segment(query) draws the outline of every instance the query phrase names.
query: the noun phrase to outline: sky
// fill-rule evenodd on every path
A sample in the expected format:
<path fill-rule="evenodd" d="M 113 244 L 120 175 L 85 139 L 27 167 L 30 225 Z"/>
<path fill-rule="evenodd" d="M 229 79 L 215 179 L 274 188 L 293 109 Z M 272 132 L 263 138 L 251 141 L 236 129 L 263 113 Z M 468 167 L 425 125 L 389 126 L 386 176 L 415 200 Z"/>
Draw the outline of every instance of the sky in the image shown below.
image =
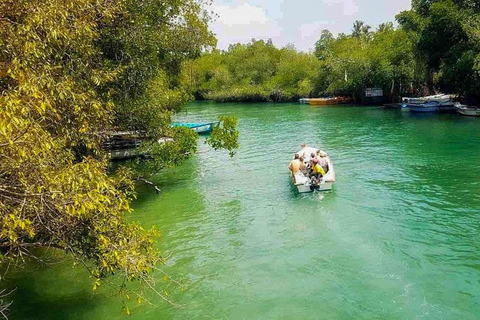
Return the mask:
<path fill-rule="evenodd" d="M 230 43 L 247 43 L 253 38 L 258 40 L 271 38 L 276 46 L 282 47 L 288 44 L 294 44 L 298 50 L 307 51 L 312 51 L 323 29 L 329 29 L 335 36 L 339 33 L 350 33 L 354 20 L 361 20 L 375 28 L 382 22 L 393 21 L 396 14 L 411 7 L 411 0 L 213 0 L 213 10 L 219 16 L 211 24 L 211 28 L 218 38 L 217 49 L 227 49 Z"/>

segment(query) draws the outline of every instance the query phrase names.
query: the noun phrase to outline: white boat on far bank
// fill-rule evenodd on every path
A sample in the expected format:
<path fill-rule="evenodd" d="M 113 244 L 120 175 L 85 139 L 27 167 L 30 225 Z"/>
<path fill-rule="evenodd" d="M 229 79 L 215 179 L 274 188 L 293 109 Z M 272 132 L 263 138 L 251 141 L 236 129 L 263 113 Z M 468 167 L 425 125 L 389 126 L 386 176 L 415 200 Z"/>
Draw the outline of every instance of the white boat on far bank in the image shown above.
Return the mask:
<path fill-rule="evenodd" d="M 308 104 L 306 105 L 310 104 L 310 98 L 301 98 L 300 100 L 299 98 L 299 103 L 304 104 Z"/>
<path fill-rule="evenodd" d="M 316 191 L 327 191 L 332 190 L 333 184 L 336 180 L 336 176 L 333 164 L 329 156 L 324 152 L 324 158 L 326 158 L 328 166 L 328 170 L 321 180 L 319 185 L 315 181 L 315 179 L 311 179 L 308 174 L 310 169 L 307 168 L 294 176 L 292 174 L 292 180 L 293 184 L 298 188 L 299 193 L 308 193 Z M 304 156 L 304 163 L 307 164 L 310 162 L 310 156 L 312 153 L 316 154 L 320 150 L 315 148 L 309 147 L 305 147 L 296 153 L 300 157 Z"/>
<path fill-rule="evenodd" d="M 468 116 L 480 116 L 480 108 L 478 107 L 474 107 L 463 105 L 457 103 L 455 106 L 455 107 L 460 114 Z"/>

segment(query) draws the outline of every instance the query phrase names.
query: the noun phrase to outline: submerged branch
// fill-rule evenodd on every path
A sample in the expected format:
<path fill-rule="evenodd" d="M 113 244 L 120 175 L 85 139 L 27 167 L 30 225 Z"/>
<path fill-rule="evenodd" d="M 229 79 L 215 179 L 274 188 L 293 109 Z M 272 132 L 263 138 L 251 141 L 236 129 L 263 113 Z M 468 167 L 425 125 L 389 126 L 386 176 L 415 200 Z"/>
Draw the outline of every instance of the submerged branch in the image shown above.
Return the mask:
<path fill-rule="evenodd" d="M 143 182 L 148 185 L 152 186 L 155 190 L 158 195 L 161 191 L 162 190 L 157 187 L 159 186 L 157 186 L 152 182 L 143 178 L 139 178 L 135 181 L 139 182 Z"/>

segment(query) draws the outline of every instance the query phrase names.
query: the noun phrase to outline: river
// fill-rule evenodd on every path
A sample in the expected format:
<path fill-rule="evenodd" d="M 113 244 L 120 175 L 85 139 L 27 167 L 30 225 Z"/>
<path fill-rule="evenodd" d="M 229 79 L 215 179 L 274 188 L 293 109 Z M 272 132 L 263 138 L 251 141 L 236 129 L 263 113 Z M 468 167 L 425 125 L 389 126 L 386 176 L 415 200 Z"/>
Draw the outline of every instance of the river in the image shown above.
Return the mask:
<path fill-rule="evenodd" d="M 70 261 L 44 267 L 28 268 L 13 278 L 19 289 L 13 294 L 12 319 L 60 318 L 65 319 L 427 319 L 476 319 L 480 313 L 480 119 L 451 115 L 415 115 L 374 107 L 312 107 L 295 104 L 219 104 L 198 102 L 190 104 L 186 111 L 175 116 L 176 120 L 189 121 L 215 120 L 219 114 L 234 115 L 239 118 L 240 148 L 232 160 L 225 151 L 215 152 L 200 139 L 198 153 L 180 167 L 162 172 L 155 180 L 163 191 L 159 196 L 147 187 L 140 188 L 132 218 L 147 226 L 158 225 L 162 233 L 160 248 L 171 258 L 163 269 L 185 285 L 183 289 L 168 284 L 169 297 L 180 306 L 175 308 L 157 300 L 158 307 L 131 303 L 132 316 L 123 315 L 121 300 L 101 291 L 92 297 L 91 280 L 82 268 L 73 268 Z M 332 193 L 299 195 L 290 184 L 287 167 L 289 161 L 302 142 L 321 147 L 331 155 L 338 175 Z"/>

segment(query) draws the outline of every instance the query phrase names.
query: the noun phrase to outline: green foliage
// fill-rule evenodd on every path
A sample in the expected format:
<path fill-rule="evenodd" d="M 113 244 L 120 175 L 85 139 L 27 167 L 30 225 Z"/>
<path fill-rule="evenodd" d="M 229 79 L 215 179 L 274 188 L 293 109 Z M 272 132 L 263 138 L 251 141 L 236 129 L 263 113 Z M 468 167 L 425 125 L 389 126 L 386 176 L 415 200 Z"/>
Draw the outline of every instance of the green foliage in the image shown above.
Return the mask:
<path fill-rule="evenodd" d="M 334 43 L 335 39 L 332 33 L 328 30 L 322 30 L 320 38 L 317 42 L 316 41 L 314 55 L 320 60 L 324 60 L 332 55 L 332 44 Z"/>
<path fill-rule="evenodd" d="M 312 55 L 297 52 L 294 48 L 287 47 L 282 49 L 275 48 L 270 42 L 258 41 L 254 41 L 245 45 L 237 44 L 231 45 L 226 52 L 213 51 L 202 55 L 198 60 L 184 64 L 182 82 L 194 93 L 197 98 L 210 99 L 217 101 L 288 101 L 295 100 L 301 96 L 308 96 L 313 89 L 312 82 L 305 79 L 312 78 L 319 63 Z"/>
<path fill-rule="evenodd" d="M 139 132 L 153 141 L 168 134 L 171 112 L 179 110 L 185 106 L 190 97 L 186 89 L 180 86 L 180 72 L 183 61 L 198 57 L 202 50 L 215 46 L 216 40 L 214 36 L 208 29 L 209 14 L 204 10 L 204 0 L 128 0 L 124 2 L 124 10 L 107 24 L 101 26 L 101 35 L 96 43 L 108 63 L 117 66 L 122 71 L 114 82 L 102 87 L 102 92 L 108 93 L 114 103 L 113 124 L 116 128 L 127 131 Z"/>
<path fill-rule="evenodd" d="M 133 168 L 136 176 L 135 179 L 138 180 L 147 179 L 157 173 L 162 169 L 169 168 L 179 165 L 190 155 L 196 151 L 198 136 L 193 130 L 182 127 L 177 127 L 172 129 L 171 139 L 166 139 L 152 142 L 148 141 L 143 143 L 138 151 L 146 156 L 129 161 L 129 167 Z"/>
<path fill-rule="evenodd" d="M 371 34 L 370 29 L 371 31 L 371 27 L 367 25 L 362 21 L 358 20 L 356 20 L 353 25 L 352 34 L 353 37 L 360 38 L 369 38 Z"/>
<path fill-rule="evenodd" d="M 237 129 L 238 120 L 236 117 L 228 116 L 219 117 L 220 122 L 220 126 L 214 127 L 210 136 L 207 138 L 206 143 L 213 147 L 215 150 L 224 149 L 228 150 L 231 158 L 235 155 L 235 151 L 239 146 L 238 139 L 239 133 Z"/>
<path fill-rule="evenodd" d="M 151 172 L 180 163 L 196 146 L 196 136 L 190 131 L 170 128 L 170 113 L 181 108 L 189 96 L 179 85 L 180 67 L 184 59 L 198 57 L 202 50 L 216 44 L 207 27 L 208 17 L 200 0 L 5 0 L 0 2 L 0 231 L 1 262 L 23 262 L 25 257 L 34 257 L 32 247 L 51 247 L 67 251 L 77 263 L 87 266 L 94 278 L 94 289 L 107 280 L 107 276 L 114 274 L 125 281 L 120 291 L 125 292 L 127 283 L 137 280 L 156 291 L 150 274 L 161 257 L 154 244 L 158 233 L 155 229 L 147 230 L 137 224 L 126 222 L 125 214 L 131 212 L 130 202 L 134 197 L 134 181 L 145 172 L 120 167 L 113 175 L 107 175 L 107 161 L 101 146 L 109 132 L 117 130 L 135 131 L 142 135 L 151 158 L 144 165 Z M 162 136 L 171 137 L 175 140 L 161 145 L 155 142 Z"/>
<path fill-rule="evenodd" d="M 413 0 L 413 10 L 401 12 L 396 18 L 400 26 L 397 30 L 392 22 L 381 23 L 376 31 L 362 21 L 355 21 L 350 35 L 340 34 L 335 38 L 329 30 L 323 30 L 312 54 L 300 53 L 291 48 L 276 49 L 270 42 L 254 41 L 246 45 L 232 44 L 226 52 L 213 51 L 184 66 L 183 81 L 198 98 L 219 101 L 292 101 L 300 97 L 334 95 L 351 95 L 357 103 L 363 100 L 365 88 L 380 87 L 388 99 L 398 101 L 400 96 L 424 95 L 436 92 L 453 93 L 480 100 L 480 7 L 477 0 Z"/>
<path fill-rule="evenodd" d="M 397 18 L 402 28 L 406 30 L 411 30 L 417 34 L 415 46 L 419 61 L 423 62 L 426 68 L 425 78 L 431 91 L 435 89 L 440 91 L 458 94 L 478 100 L 480 98 L 479 89 L 480 74 L 476 68 L 480 54 L 479 37 L 480 8 L 477 1 L 463 0 L 428 0 L 415 0 L 413 4 L 413 10 L 402 12 Z"/>
<path fill-rule="evenodd" d="M 392 23 L 381 24 L 377 32 L 371 32 L 369 27 L 360 21 L 355 21 L 352 36 L 341 35 L 335 39 L 325 30 L 317 44 L 315 55 L 321 60 L 321 65 L 313 79 L 314 91 L 319 95 L 327 95 L 336 94 L 353 96 L 358 103 L 362 100 L 365 88 L 372 87 L 378 87 L 383 88 L 385 94 L 393 100 L 400 95 L 408 95 L 408 90 L 416 80 L 414 71 L 416 67 L 414 56 L 414 43 L 410 34 L 403 30 L 395 30 Z"/>
<path fill-rule="evenodd" d="M 327 30 L 323 30 L 315 46 L 314 54 L 302 53 L 290 47 L 277 49 L 270 43 L 255 41 L 246 45 L 237 44 L 231 46 L 226 52 L 214 51 L 205 54 L 195 61 L 185 64 L 183 74 L 183 82 L 189 84 L 196 97 L 223 102 L 228 101 L 293 101 L 301 97 L 332 95 L 336 94 L 353 96 L 358 102 L 362 100 L 365 87 L 382 87 L 389 98 L 394 99 L 401 95 L 408 95 L 411 87 L 421 87 L 421 82 L 416 75 L 416 70 L 422 70 L 415 58 L 414 47 L 416 38 L 414 34 L 405 30 L 395 30 L 392 23 L 381 24 L 377 32 L 372 32 L 370 27 L 361 21 L 356 21 L 351 36 L 341 34 L 336 38 Z"/>

